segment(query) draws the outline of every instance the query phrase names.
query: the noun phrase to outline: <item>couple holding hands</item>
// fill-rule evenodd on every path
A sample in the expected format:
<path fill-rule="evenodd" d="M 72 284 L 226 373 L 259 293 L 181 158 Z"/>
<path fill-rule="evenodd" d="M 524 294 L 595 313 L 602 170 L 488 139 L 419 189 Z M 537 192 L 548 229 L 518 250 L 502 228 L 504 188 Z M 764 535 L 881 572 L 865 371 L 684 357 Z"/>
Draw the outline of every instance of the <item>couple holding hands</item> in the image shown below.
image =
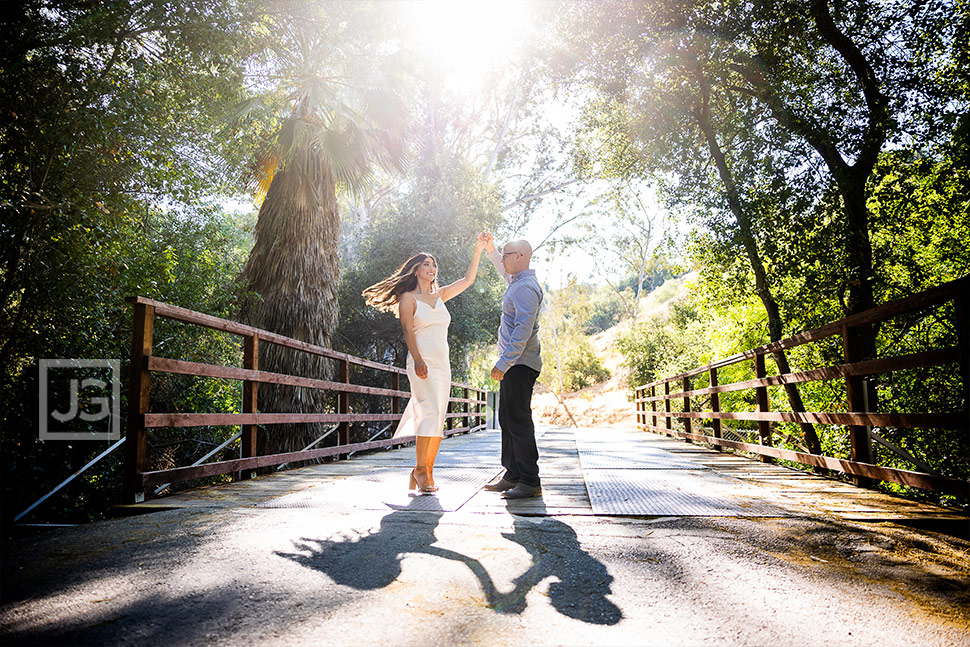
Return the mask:
<path fill-rule="evenodd" d="M 463 278 L 439 287 L 437 262 L 431 254 L 419 253 L 407 260 L 394 274 L 364 290 L 362 294 L 368 304 L 382 311 L 397 311 L 408 349 L 407 366 L 411 397 L 394 436 L 416 436 L 416 466 L 410 474 L 410 488 L 423 493 L 435 493 L 433 467 L 442 437 L 451 384 L 451 373 L 447 335 L 451 317 L 444 303 L 460 294 L 474 283 L 483 250 L 508 285 L 502 300 L 501 322 L 498 333 L 498 357 L 490 376 L 500 382 L 499 419 L 501 430 L 501 464 L 506 470 L 501 479 L 484 487 L 511 499 L 541 496 L 538 468 L 538 456 L 531 406 L 532 391 L 541 368 L 538 319 L 543 293 L 530 264 L 532 249 L 526 240 L 509 241 L 499 253 L 491 234 L 483 232 L 477 236 L 473 255 Z"/>

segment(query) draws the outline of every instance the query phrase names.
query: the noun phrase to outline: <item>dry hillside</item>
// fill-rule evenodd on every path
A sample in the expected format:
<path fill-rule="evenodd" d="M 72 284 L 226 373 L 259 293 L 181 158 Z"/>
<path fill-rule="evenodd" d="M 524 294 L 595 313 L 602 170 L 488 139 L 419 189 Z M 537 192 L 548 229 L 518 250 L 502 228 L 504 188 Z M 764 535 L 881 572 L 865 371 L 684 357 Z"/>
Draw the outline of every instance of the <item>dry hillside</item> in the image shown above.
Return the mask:
<path fill-rule="evenodd" d="M 536 419 L 548 424 L 586 426 L 634 423 L 633 404 L 628 399 L 627 369 L 621 364 L 622 358 L 613 343 L 622 325 L 613 327 L 589 338 L 594 350 L 612 374 L 608 382 L 591 386 L 576 392 L 564 394 L 564 407 L 558 400 L 555 394 L 545 387 L 538 387 L 533 400 L 533 408 Z"/>
<path fill-rule="evenodd" d="M 634 408 L 628 383 L 629 369 L 622 365 L 623 358 L 615 344 L 615 339 L 629 328 L 629 323 L 624 322 L 589 338 L 593 349 L 611 373 L 611 379 L 605 383 L 594 385 L 573 393 L 565 393 L 561 404 L 555 394 L 547 388 L 541 386 L 537 388 L 533 401 L 533 408 L 536 419 L 548 424 L 584 426 L 634 424 Z M 682 297 L 685 291 L 685 286 L 695 275 L 691 273 L 683 277 L 671 280 L 641 299 L 639 320 L 660 315 L 666 310 L 670 303 Z"/>

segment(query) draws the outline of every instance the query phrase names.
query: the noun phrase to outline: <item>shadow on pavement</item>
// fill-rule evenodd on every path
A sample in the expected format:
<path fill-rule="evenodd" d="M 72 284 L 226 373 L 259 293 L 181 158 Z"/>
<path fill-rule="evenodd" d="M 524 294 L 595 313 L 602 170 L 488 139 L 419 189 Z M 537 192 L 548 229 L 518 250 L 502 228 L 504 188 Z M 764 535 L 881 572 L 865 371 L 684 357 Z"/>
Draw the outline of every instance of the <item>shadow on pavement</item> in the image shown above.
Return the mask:
<path fill-rule="evenodd" d="M 43 624 L 26 623 L 21 627 L 16 622 L 2 627 L 3 645 L 61 645 L 75 647 L 85 645 L 98 646 L 123 644 L 142 645 L 173 645 L 206 644 L 224 633 L 227 627 L 245 627 L 251 611 L 240 605 L 238 590 L 223 589 L 181 596 L 149 595 L 117 608 L 65 616 Z M 252 626 L 251 631 L 265 630 L 267 626 L 265 622 L 258 628 Z"/>
<path fill-rule="evenodd" d="M 415 501 L 383 517 L 377 531 L 358 538 L 327 540 L 304 538 L 294 543 L 295 552 L 275 552 L 280 556 L 328 575 L 336 583 L 362 590 L 374 590 L 388 586 L 401 575 L 403 558 L 408 554 L 426 554 L 463 563 L 476 576 L 491 609 L 500 614 L 520 614 L 526 609 L 528 593 L 549 576 L 557 579 L 549 587 L 549 597 L 555 609 L 563 615 L 592 624 L 616 625 L 623 617 L 621 610 L 607 598 L 613 578 L 602 563 L 583 550 L 573 529 L 565 523 L 550 519 L 534 522 L 515 517 L 513 533 L 502 533 L 502 537 L 524 547 L 532 557 L 532 565 L 515 579 L 512 590 L 505 592 L 498 590 L 491 576 L 479 560 L 459 552 L 433 545 L 436 541 L 435 530 L 444 513 L 440 510 L 427 510 L 427 501 L 422 501 L 420 512 Z"/>
<path fill-rule="evenodd" d="M 551 576 L 559 580 L 549 585 L 549 597 L 555 609 L 563 615 L 592 624 L 615 625 L 623 618 L 622 611 L 606 597 L 611 591 L 612 577 L 605 566 L 582 548 L 573 528 L 557 520 L 546 518 L 537 523 L 518 517 L 514 521 L 514 533 L 503 533 L 503 537 L 521 545 L 531 554 L 533 565 L 516 579 L 513 591 L 496 601 L 509 606 L 505 609 L 494 607 L 499 611 L 520 613 L 526 606 L 525 595 L 538 583 Z"/>

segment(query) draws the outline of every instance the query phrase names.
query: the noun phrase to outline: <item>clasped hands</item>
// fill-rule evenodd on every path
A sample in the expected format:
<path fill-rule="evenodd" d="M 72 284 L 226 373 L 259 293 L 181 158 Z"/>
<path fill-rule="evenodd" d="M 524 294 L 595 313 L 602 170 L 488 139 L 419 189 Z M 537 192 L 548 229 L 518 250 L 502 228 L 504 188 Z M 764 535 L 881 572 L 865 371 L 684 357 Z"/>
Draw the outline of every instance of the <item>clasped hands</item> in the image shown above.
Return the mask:
<path fill-rule="evenodd" d="M 493 235 L 487 232 L 480 232 L 476 238 L 476 249 L 483 249 L 487 252 L 492 252 L 495 248 Z"/>

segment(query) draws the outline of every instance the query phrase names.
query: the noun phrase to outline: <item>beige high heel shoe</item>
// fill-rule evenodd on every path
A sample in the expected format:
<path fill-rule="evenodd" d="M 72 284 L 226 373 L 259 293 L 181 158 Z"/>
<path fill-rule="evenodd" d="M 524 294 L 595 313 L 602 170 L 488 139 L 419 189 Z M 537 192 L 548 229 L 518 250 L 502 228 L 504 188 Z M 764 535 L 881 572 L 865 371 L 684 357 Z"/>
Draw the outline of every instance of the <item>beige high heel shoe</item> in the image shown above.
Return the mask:
<path fill-rule="evenodd" d="M 432 493 L 438 490 L 437 486 L 429 485 L 427 473 L 428 471 L 426 467 L 414 467 L 410 473 L 409 486 L 409 490 L 417 490 L 423 493 Z"/>

